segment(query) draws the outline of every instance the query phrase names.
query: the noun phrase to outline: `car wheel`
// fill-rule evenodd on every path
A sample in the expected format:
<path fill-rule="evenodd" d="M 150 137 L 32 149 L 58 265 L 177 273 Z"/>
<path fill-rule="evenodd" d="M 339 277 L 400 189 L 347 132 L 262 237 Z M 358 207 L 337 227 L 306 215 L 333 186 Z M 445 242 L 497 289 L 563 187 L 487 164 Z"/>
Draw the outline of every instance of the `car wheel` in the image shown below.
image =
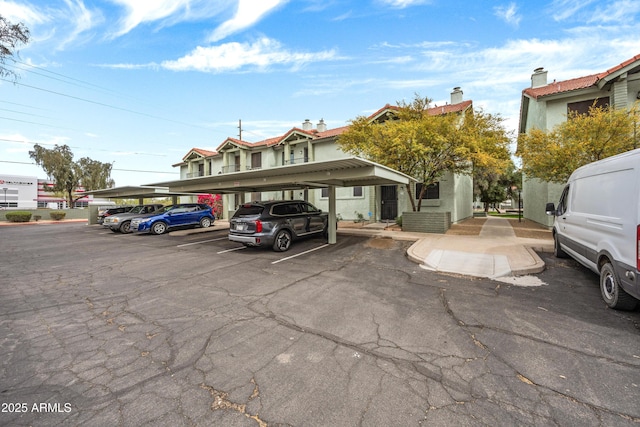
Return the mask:
<path fill-rule="evenodd" d="M 205 228 L 207 228 L 211 226 L 211 219 L 207 217 L 203 217 L 200 221 L 199 223 L 200 227 Z"/>
<path fill-rule="evenodd" d="M 275 240 L 272 248 L 276 251 L 282 252 L 286 251 L 290 248 L 291 244 L 291 234 L 286 230 L 280 230 L 276 235 Z"/>
<path fill-rule="evenodd" d="M 157 234 L 155 235 L 164 234 L 167 230 L 167 225 L 163 222 L 157 222 L 153 224 L 152 223 L 150 230 L 152 234 Z"/>
<path fill-rule="evenodd" d="M 120 229 L 119 229 L 121 233 L 129 233 L 131 232 L 130 227 L 130 221 L 126 221 L 121 224 Z"/>
<path fill-rule="evenodd" d="M 638 301 L 621 288 L 618 278 L 611 263 L 608 262 L 603 265 L 600 271 L 600 287 L 602 296 L 607 305 L 611 308 L 621 310 L 634 310 Z"/>
<path fill-rule="evenodd" d="M 554 256 L 558 258 L 567 258 L 568 256 L 566 252 L 562 249 L 558 240 L 558 235 L 556 234 L 558 233 L 554 234 Z"/>

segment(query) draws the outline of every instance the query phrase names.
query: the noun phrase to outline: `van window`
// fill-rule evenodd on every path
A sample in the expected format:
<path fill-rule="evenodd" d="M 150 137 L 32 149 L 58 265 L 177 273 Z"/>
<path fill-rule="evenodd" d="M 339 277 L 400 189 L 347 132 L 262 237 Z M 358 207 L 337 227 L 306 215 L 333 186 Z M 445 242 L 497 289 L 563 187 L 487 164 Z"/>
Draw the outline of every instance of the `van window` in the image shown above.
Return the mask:
<path fill-rule="evenodd" d="M 568 197 L 569 189 L 570 185 L 567 185 L 564 189 L 558 203 L 557 211 L 557 215 L 562 215 L 566 212 L 567 208 Z"/>

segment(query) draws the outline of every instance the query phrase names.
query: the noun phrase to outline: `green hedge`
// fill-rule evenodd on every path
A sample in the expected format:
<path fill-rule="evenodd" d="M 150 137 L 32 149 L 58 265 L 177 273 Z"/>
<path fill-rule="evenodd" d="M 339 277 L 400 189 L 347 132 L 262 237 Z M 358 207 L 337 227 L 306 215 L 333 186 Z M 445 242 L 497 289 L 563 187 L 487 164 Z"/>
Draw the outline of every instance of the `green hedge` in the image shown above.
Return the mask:
<path fill-rule="evenodd" d="M 5 214 L 6 218 L 9 222 L 29 222 L 31 218 L 32 214 L 31 212 L 23 211 L 15 211 L 11 212 L 8 212 Z"/>
<path fill-rule="evenodd" d="M 62 211 L 51 211 L 50 213 L 50 217 L 54 220 L 61 220 L 65 218 L 66 214 L 66 212 Z"/>

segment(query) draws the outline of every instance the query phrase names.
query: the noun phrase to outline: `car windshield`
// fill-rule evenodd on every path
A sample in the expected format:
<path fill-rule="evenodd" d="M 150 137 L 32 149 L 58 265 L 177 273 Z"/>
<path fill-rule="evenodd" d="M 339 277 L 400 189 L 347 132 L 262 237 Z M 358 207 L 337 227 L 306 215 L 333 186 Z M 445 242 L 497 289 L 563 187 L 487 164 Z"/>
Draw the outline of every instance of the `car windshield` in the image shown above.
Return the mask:
<path fill-rule="evenodd" d="M 144 207 L 142 206 L 137 206 L 133 208 L 128 212 L 131 213 L 141 213 L 143 211 Z"/>

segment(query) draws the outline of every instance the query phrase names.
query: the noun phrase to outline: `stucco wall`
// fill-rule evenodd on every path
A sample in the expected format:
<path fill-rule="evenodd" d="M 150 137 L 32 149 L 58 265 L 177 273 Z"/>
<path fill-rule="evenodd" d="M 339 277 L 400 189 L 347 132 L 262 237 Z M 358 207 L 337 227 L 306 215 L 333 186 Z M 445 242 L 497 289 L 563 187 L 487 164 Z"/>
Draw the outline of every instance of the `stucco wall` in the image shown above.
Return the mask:
<path fill-rule="evenodd" d="M 553 224 L 553 217 L 546 215 L 545 209 L 546 203 L 553 202 L 556 206 L 565 185 L 546 182 L 536 179 L 523 179 L 523 186 L 522 197 L 525 202 L 523 208 L 523 218 L 531 220 L 550 228 Z"/>
<path fill-rule="evenodd" d="M 460 221 L 473 215 L 473 181 L 471 175 L 455 175 L 451 173 L 445 173 L 440 180 L 440 190 L 439 199 L 428 200 L 428 199 L 422 200 L 421 207 L 421 212 L 451 212 L 451 222 L 455 223 Z M 411 206 L 408 198 L 405 198 L 404 211 L 399 211 L 399 216 L 404 212 L 411 211 Z M 417 196 L 414 186 L 413 191 L 413 198 Z M 416 198 L 416 206 L 418 201 Z"/>
<path fill-rule="evenodd" d="M 336 213 L 340 215 L 344 220 L 353 220 L 357 219 L 357 213 L 362 214 L 365 220 L 369 220 L 369 214 L 370 210 L 369 197 L 375 197 L 371 192 L 372 187 L 362 187 L 362 196 L 354 197 L 352 187 L 336 188 Z M 321 189 L 311 190 L 308 193 L 314 193 L 315 202 L 311 201 L 314 205 L 324 211 L 328 211 L 328 198 L 321 196 Z M 373 221 L 375 219 L 375 213 L 371 212 Z"/>
<path fill-rule="evenodd" d="M 473 216 L 473 179 L 471 175 L 464 175 L 460 174 L 455 176 L 454 186 L 455 184 L 454 193 L 455 194 L 454 203 L 455 207 L 451 220 L 454 223 L 458 222 Z"/>

